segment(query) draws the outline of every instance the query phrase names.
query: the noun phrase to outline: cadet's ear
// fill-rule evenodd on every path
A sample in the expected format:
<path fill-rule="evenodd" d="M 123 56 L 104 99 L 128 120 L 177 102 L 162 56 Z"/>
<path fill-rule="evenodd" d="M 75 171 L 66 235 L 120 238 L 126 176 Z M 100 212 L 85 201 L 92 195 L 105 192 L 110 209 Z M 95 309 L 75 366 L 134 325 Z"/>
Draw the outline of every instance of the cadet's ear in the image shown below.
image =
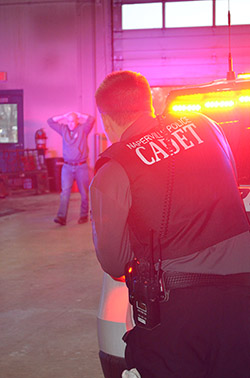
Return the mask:
<path fill-rule="evenodd" d="M 118 127 L 116 123 L 110 116 L 106 114 L 102 114 L 101 116 L 102 118 L 105 132 L 112 143 L 117 142 L 120 140 L 121 132 L 120 128 Z"/>
<path fill-rule="evenodd" d="M 109 115 L 105 114 L 101 114 L 101 116 L 103 123 L 104 127 L 106 131 L 112 129 L 112 121 Z"/>

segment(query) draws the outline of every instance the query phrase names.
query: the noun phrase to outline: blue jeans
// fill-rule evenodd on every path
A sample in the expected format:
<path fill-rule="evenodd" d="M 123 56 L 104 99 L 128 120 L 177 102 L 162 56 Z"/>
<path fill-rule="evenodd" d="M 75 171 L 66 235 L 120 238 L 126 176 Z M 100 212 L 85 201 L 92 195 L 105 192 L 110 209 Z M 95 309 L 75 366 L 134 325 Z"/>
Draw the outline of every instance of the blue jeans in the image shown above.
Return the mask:
<path fill-rule="evenodd" d="M 89 179 L 88 167 L 87 163 L 77 166 L 73 166 L 66 164 L 63 165 L 61 173 L 61 184 L 62 190 L 60 196 L 60 204 L 57 216 L 61 217 L 66 219 L 67 217 L 69 203 L 71 191 L 74 180 L 76 180 L 79 191 L 81 195 L 80 217 L 88 216 L 89 205 L 88 201 Z"/>

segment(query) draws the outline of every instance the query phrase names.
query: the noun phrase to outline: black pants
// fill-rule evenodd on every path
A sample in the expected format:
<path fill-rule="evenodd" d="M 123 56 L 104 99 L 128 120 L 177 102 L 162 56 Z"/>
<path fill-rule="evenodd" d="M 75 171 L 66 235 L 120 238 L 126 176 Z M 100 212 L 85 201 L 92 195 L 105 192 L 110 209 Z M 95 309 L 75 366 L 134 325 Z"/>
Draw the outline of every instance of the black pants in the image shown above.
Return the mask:
<path fill-rule="evenodd" d="M 250 378 L 250 287 L 205 287 L 203 288 L 194 288 L 178 289 L 170 291 L 170 298 L 168 302 L 161 304 L 161 325 L 150 331 L 136 327 L 127 335 L 126 360 L 129 369 L 136 367 L 143 378 Z"/>

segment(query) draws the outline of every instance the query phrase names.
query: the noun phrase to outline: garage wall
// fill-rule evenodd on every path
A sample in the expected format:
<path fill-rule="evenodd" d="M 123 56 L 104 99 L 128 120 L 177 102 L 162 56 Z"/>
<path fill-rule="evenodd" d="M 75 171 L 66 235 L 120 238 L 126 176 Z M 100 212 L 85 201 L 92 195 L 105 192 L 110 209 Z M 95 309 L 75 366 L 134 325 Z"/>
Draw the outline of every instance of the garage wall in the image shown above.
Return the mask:
<path fill-rule="evenodd" d="M 140 72 L 147 77 L 152 86 L 160 86 L 164 85 L 173 86 L 196 84 L 214 80 L 221 78 L 225 78 L 228 70 L 229 38 L 229 30 L 228 26 L 212 27 L 165 29 L 143 30 L 121 30 L 121 0 L 114 0 L 114 58 L 113 65 L 115 70 L 126 69 Z M 250 72 L 250 47 L 249 43 L 250 25 L 231 26 L 231 41 L 234 70 L 236 74 L 242 72 Z"/>
<path fill-rule="evenodd" d="M 0 81 L 0 89 L 24 89 L 24 148 L 35 148 L 34 134 L 37 129 L 44 128 L 48 137 L 47 144 L 47 157 L 62 156 L 62 148 L 61 137 L 48 127 L 46 121 L 48 117 L 72 110 L 76 110 L 94 115 L 97 121 L 89 138 L 90 162 L 93 166 L 96 154 L 95 147 L 95 134 L 101 131 L 101 125 L 96 110 L 94 99 L 94 95 L 97 85 L 111 69 L 111 59 L 110 34 L 108 24 L 110 24 L 110 10 L 109 1 L 103 0 L 73 0 L 69 1 L 59 0 L 45 0 L 17 1 L 0 0 L 0 71 L 7 72 L 7 81 Z"/>

